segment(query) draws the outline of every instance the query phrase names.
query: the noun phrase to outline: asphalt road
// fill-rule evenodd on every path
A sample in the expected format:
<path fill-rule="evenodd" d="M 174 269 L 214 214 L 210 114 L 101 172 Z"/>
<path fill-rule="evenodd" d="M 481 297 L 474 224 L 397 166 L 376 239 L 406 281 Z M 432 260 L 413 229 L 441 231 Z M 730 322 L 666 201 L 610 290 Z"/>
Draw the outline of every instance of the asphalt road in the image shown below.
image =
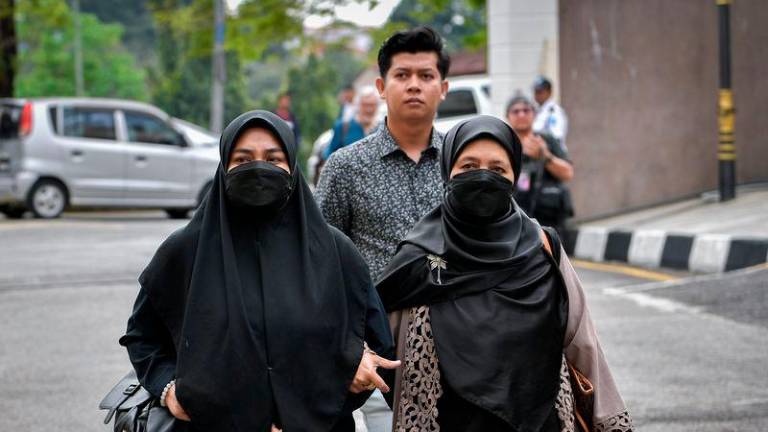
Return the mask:
<path fill-rule="evenodd" d="M 167 220 L 161 212 L 76 213 L 55 221 L 10 221 L 0 218 L 0 414 L 0 431 L 111 431 L 101 421 L 105 415 L 95 408 L 101 398 L 130 367 L 125 351 L 117 345 L 137 290 L 136 277 L 164 237 L 185 222 Z M 623 395 L 640 431 L 768 431 L 768 299 L 768 270 L 755 270 L 720 278 L 681 279 L 660 283 L 653 274 L 638 273 L 621 266 L 605 266 L 596 270 L 577 266 L 586 288 L 589 303 L 607 357 Z"/>

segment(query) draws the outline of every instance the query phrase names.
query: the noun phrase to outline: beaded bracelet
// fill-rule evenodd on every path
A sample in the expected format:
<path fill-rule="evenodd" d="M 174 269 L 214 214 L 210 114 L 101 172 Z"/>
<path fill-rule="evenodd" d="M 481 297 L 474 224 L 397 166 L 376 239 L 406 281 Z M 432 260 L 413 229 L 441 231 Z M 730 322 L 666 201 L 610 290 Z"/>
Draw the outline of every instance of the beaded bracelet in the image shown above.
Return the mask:
<path fill-rule="evenodd" d="M 160 404 L 162 407 L 166 407 L 166 398 L 168 393 L 171 388 L 175 383 L 175 380 L 171 380 L 164 388 L 161 394 L 160 400 Z"/>

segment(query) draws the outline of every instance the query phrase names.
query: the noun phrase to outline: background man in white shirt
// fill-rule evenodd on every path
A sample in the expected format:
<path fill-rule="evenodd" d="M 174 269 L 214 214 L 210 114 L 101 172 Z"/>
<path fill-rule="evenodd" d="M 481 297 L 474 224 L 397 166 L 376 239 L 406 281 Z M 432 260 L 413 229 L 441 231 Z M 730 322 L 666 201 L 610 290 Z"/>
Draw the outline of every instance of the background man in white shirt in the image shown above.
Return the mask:
<path fill-rule="evenodd" d="M 566 114 L 562 107 L 553 100 L 552 95 L 552 83 L 546 77 L 540 76 L 534 81 L 533 87 L 534 97 L 539 107 L 533 126 L 535 132 L 551 135 L 559 140 L 563 148 L 566 149 L 566 139 L 568 123 Z"/>

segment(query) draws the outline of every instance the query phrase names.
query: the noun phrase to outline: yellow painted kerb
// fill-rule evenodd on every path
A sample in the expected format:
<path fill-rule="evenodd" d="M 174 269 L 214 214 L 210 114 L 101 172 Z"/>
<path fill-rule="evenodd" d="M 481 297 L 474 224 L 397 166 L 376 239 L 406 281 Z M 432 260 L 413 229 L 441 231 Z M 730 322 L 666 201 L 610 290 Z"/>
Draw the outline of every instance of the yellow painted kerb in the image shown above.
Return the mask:
<path fill-rule="evenodd" d="M 677 277 L 672 275 L 659 272 L 642 269 L 626 265 L 611 263 L 599 263 L 574 259 L 573 258 L 572 262 L 575 267 L 599 271 L 622 274 L 638 278 L 657 281 L 667 281 L 679 279 Z"/>

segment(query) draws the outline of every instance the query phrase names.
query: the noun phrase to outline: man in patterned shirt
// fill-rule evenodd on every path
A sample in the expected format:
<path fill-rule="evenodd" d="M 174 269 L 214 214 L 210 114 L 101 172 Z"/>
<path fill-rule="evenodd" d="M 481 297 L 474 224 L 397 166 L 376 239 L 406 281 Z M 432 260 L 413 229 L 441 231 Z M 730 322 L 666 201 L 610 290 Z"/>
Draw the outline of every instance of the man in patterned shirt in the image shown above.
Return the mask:
<path fill-rule="evenodd" d="M 397 246 L 419 219 L 440 203 L 443 191 L 438 162 L 442 136 L 432 128 L 439 103 L 444 99 L 448 88 L 447 76 L 450 60 L 444 51 L 441 37 L 429 27 L 418 27 L 411 30 L 395 33 L 381 47 L 378 54 L 379 78 L 375 81 L 378 92 L 387 105 L 388 113 L 384 126 L 371 135 L 334 153 L 327 162 L 321 174 L 315 196 L 326 220 L 349 236 L 366 260 L 373 279 L 377 279 L 396 250 Z M 391 431 L 391 413 L 378 390 L 362 409 L 369 432 Z"/>

